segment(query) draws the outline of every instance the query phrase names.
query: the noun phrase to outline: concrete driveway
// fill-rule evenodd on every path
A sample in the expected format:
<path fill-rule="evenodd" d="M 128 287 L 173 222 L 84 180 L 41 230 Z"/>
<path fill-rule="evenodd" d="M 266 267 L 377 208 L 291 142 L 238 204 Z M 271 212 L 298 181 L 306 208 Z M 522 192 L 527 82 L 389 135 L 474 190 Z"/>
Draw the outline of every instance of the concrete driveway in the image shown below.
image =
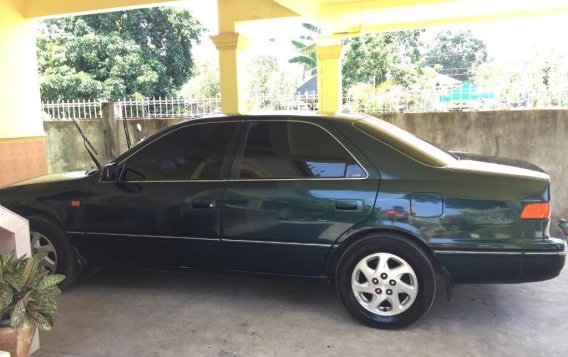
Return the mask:
<path fill-rule="evenodd" d="M 564 271 L 560 277 L 546 282 L 516 285 L 478 285 L 456 287 L 453 300 L 449 304 L 441 294 L 425 319 L 405 330 L 399 331 L 384 331 L 368 328 L 355 321 L 343 308 L 331 286 L 322 284 L 276 280 L 230 275 L 166 273 L 106 269 L 88 278 L 61 296 L 61 307 L 53 331 L 41 334 L 42 349 L 34 357 L 59 356 L 301 356 L 484 356 L 568 356 L 568 270 Z"/>

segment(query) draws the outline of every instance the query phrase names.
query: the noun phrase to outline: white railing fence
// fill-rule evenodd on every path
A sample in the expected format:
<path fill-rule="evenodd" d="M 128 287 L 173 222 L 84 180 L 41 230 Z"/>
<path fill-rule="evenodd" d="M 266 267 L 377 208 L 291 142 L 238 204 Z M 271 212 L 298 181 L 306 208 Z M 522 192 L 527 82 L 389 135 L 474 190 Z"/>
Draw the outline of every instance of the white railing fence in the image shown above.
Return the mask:
<path fill-rule="evenodd" d="M 122 109 L 122 118 L 128 119 L 135 118 L 166 118 L 191 117 L 215 114 L 221 113 L 221 101 L 220 97 L 215 97 L 199 100 L 181 97 L 174 98 L 159 98 L 125 99 L 118 101 Z"/>
<path fill-rule="evenodd" d="M 318 98 L 317 93 L 312 93 L 271 96 L 257 96 L 248 99 L 248 110 L 253 112 L 264 111 L 316 111 L 318 107 Z"/>
<path fill-rule="evenodd" d="M 477 93 L 459 92 L 444 93 L 439 90 L 401 91 L 343 96 L 343 112 L 372 113 L 382 113 L 405 112 L 410 113 L 431 112 L 466 111 L 556 109 L 568 108 L 568 88 L 560 90 L 503 90 L 491 95 L 481 95 Z M 130 98 L 117 101 L 121 109 L 121 117 L 125 119 L 164 118 L 190 118 L 221 113 L 221 97 L 214 97 L 198 100 L 191 98 L 177 97 L 175 98 Z M 318 100 L 316 92 L 303 94 L 272 96 L 257 96 L 249 99 L 247 109 L 252 112 L 267 111 L 316 111 L 318 107 Z M 97 119 L 102 118 L 102 102 L 97 100 L 80 100 L 74 101 L 43 102 L 42 107 L 44 120 Z"/>
<path fill-rule="evenodd" d="M 44 120 L 70 120 L 71 118 L 78 119 L 98 119 L 102 118 L 102 110 L 101 101 L 93 100 L 76 100 L 74 101 L 52 101 L 42 102 L 41 106 L 42 108 L 42 115 Z"/>

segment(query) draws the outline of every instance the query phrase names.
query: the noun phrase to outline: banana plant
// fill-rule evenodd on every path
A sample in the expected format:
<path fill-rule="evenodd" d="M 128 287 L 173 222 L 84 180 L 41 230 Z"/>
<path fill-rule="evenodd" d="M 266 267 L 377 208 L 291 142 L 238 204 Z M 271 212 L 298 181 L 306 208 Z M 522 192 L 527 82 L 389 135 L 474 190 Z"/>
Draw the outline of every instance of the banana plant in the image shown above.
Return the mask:
<path fill-rule="evenodd" d="M 317 72 L 317 67 L 316 42 L 316 36 L 321 33 L 321 29 L 313 24 L 303 23 L 302 25 L 307 32 L 307 34 L 300 36 L 300 40 L 292 40 L 293 45 L 299 54 L 293 58 L 289 59 L 289 63 L 297 63 L 303 65 L 306 72 L 314 76 Z"/>
<path fill-rule="evenodd" d="M 41 268 L 39 264 L 44 257 L 40 255 L 30 258 L 25 256 L 15 259 L 15 252 L 12 251 L 0 257 L 0 320 L 10 319 L 10 326 L 15 329 L 26 329 L 30 324 L 42 331 L 50 330 L 53 324 L 52 316 L 58 309 L 57 297 L 61 292 L 57 285 L 65 279 L 65 275 L 55 274 L 49 274 L 47 270 Z"/>

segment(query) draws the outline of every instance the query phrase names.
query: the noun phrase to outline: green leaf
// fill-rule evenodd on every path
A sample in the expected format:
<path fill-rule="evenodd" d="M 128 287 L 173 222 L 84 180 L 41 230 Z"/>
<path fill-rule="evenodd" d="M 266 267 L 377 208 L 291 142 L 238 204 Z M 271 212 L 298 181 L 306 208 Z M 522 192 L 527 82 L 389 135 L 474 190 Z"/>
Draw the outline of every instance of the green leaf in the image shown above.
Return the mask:
<path fill-rule="evenodd" d="M 24 255 L 15 260 L 13 264 L 15 268 L 15 271 L 20 272 L 22 272 L 25 267 L 26 263 L 29 259 Z"/>
<path fill-rule="evenodd" d="M 305 56 L 297 56 L 292 58 L 287 62 L 292 63 L 298 63 L 306 65 L 310 67 L 311 69 L 311 66 L 317 66 L 316 62 L 315 64 L 312 58 Z"/>
<path fill-rule="evenodd" d="M 9 285 L 5 284 L 0 284 L 0 316 L 3 315 L 4 310 L 12 303 L 13 294 L 13 290 L 12 289 Z"/>
<path fill-rule="evenodd" d="M 37 269 L 38 265 L 38 261 L 35 259 L 27 259 L 26 264 L 22 273 L 22 278 L 24 282 L 24 283 L 28 284 L 33 274 Z"/>
<path fill-rule="evenodd" d="M 317 26 L 313 24 L 307 23 L 302 23 L 302 26 L 309 31 L 314 33 L 319 34 L 321 33 L 321 29 Z"/>
<path fill-rule="evenodd" d="M 52 314 L 56 312 L 57 311 L 56 307 L 55 309 L 51 308 L 54 306 L 49 306 L 49 307 L 34 301 L 33 301 L 28 304 L 28 308 L 32 310 L 38 311 L 47 314 Z"/>
<path fill-rule="evenodd" d="M 20 328 L 23 323 L 25 319 L 25 315 L 26 311 L 25 304 L 24 300 L 19 300 L 21 301 L 18 301 L 14 308 L 14 309 L 11 314 L 11 319 L 10 324 L 12 328 Z"/>
<path fill-rule="evenodd" d="M 65 279 L 65 276 L 60 274 L 53 274 L 47 276 L 43 278 L 37 286 L 37 289 L 45 289 L 50 287 L 55 286 L 60 283 Z"/>
<path fill-rule="evenodd" d="M 301 42 L 296 40 L 292 40 L 292 43 L 296 49 L 300 50 L 301 51 L 307 47 L 307 45 Z"/>
<path fill-rule="evenodd" d="M 53 325 L 53 321 L 50 315 L 31 309 L 28 313 L 28 314 L 31 318 L 34 325 L 36 327 L 41 331 L 50 331 Z"/>
<path fill-rule="evenodd" d="M 36 305 L 42 306 L 41 310 L 46 312 L 53 313 L 57 312 L 58 306 L 57 301 L 54 294 L 48 292 L 42 291 L 33 291 L 32 296 L 31 296 Z"/>
<path fill-rule="evenodd" d="M 14 257 L 15 253 L 15 251 L 13 250 L 9 252 L 2 256 L 2 261 L 4 266 L 8 266 L 12 261 Z"/>
<path fill-rule="evenodd" d="M 17 291 L 21 291 L 24 285 L 24 283 L 22 279 L 22 276 L 17 273 L 9 273 L 11 274 L 6 274 L 3 279 Z"/>
<path fill-rule="evenodd" d="M 44 291 L 48 294 L 49 294 L 55 297 L 61 294 L 61 290 L 56 286 L 53 286 L 43 290 Z"/>
<path fill-rule="evenodd" d="M 43 269 L 39 270 L 36 270 L 33 275 L 30 279 L 28 283 L 29 286 L 36 286 L 43 278 L 49 274 L 49 273 L 47 270 Z"/>

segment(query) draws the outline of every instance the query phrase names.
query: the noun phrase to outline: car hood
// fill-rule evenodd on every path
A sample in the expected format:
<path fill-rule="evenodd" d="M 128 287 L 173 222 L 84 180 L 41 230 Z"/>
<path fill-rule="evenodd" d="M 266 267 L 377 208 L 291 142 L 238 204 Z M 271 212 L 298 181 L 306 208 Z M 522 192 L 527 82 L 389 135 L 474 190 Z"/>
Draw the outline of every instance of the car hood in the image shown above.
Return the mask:
<path fill-rule="evenodd" d="M 451 152 L 460 158 L 448 166 L 448 169 L 451 169 L 461 171 L 471 171 L 494 174 L 518 176 L 527 177 L 545 180 L 550 180 L 550 176 L 541 168 L 533 164 L 521 160 L 482 155 L 460 152 Z"/>
<path fill-rule="evenodd" d="M 19 186 L 36 184 L 59 183 L 57 182 L 65 183 L 69 181 L 80 179 L 89 176 L 94 172 L 92 171 L 86 171 L 75 171 L 55 174 L 51 174 L 34 178 L 28 180 L 22 181 L 12 185 L 13 186 Z"/>

